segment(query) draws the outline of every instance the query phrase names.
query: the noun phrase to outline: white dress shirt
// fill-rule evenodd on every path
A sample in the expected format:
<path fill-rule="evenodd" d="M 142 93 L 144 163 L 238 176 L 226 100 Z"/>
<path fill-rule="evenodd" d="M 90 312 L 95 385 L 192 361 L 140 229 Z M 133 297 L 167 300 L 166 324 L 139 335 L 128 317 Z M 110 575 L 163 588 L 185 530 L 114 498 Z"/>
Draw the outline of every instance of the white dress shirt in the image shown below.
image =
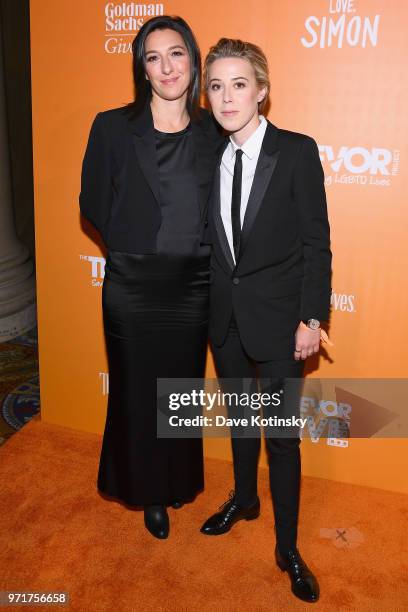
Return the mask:
<path fill-rule="evenodd" d="M 235 262 L 233 243 L 231 212 L 232 188 L 235 160 L 235 153 L 238 148 L 242 149 L 243 153 L 242 158 L 242 177 L 241 200 L 240 214 L 241 228 L 243 224 L 246 210 L 260 151 L 267 126 L 267 121 L 261 114 L 259 117 L 260 125 L 245 142 L 242 146 L 236 145 L 230 136 L 230 141 L 223 154 L 220 166 L 220 190 L 221 216 L 232 256 Z"/>

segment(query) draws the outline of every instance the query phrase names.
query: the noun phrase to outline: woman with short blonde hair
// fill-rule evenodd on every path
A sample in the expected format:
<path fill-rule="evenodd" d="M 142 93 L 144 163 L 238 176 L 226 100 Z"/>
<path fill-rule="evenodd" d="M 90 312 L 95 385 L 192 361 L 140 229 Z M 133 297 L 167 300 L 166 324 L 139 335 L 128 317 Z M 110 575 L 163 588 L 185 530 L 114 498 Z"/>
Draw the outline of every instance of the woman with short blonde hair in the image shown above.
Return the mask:
<path fill-rule="evenodd" d="M 212 245 L 209 332 L 217 373 L 225 391 L 242 391 L 241 380 L 259 380 L 260 386 L 279 391 L 282 399 L 278 414 L 297 418 L 299 411 L 299 392 L 305 359 L 317 353 L 324 334 L 319 324 L 329 319 L 331 288 L 331 253 L 323 170 L 316 141 L 306 135 L 278 128 L 263 116 L 270 89 L 267 59 L 259 47 L 249 42 L 223 38 L 209 50 L 204 67 L 205 89 L 215 118 L 229 136 L 220 152 L 208 218 L 208 242 Z M 293 594 L 304 601 L 315 602 L 319 597 L 318 581 L 301 557 L 297 545 L 297 534 L 301 468 L 299 427 L 282 431 L 264 429 L 269 461 L 269 473 L 274 512 L 276 541 L 275 556 L 278 566 L 289 573 Z M 228 533 L 237 521 L 257 519 L 260 513 L 260 502 L 257 491 L 257 466 L 261 433 L 249 424 L 252 417 L 247 411 L 241 425 L 231 431 L 235 485 L 233 495 L 201 527 L 202 534 L 215 536 Z M 273 408 L 264 404 L 263 416 L 275 416 Z M 239 417 L 243 412 L 228 406 L 230 416 Z"/>
<path fill-rule="evenodd" d="M 266 93 L 264 98 L 258 105 L 259 112 L 262 113 L 266 108 L 270 91 L 270 85 L 268 64 L 266 56 L 260 47 L 252 43 L 236 39 L 221 38 L 215 45 L 211 47 L 205 60 L 203 74 L 203 82 L 206 91 L 208 89 L 209 79 L 209 66 L 214 62 L 219 59 L 235 57 L 245 59 L 249 61 L 254 70 L 256 81 L 260 89 L 266 88 Z"/>

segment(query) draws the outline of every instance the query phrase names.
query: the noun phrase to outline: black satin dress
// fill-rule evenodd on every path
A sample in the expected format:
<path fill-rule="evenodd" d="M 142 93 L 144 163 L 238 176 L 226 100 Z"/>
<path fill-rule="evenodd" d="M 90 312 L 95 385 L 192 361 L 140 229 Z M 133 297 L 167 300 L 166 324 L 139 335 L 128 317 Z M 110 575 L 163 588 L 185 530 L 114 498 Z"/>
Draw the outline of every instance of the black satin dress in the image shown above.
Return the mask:
<path fill-rule="evenodd" d="M 98 474 L 98 487 L 101 492 L 131 505 L 142 506 L 151 504 L 170 505 L 174 500 L 189 501 L 203 488 L 203 453 L 201 439 L 158 439 L 156 429 L 156 379 L 160 377 L 204 378 L 207 338 L 209 275 L 209 247 L 199 244 L 199 212 L 194 171 L 194 146 L 190 125 L 185 130 L 171 134 L 155 131 L 160 183 L 162 222 L 157 238 L 157 254 L 135 254 L 109 250 L 107 256 L 102 296 L 103 314 L 109 369 L 109 400 Z"/>

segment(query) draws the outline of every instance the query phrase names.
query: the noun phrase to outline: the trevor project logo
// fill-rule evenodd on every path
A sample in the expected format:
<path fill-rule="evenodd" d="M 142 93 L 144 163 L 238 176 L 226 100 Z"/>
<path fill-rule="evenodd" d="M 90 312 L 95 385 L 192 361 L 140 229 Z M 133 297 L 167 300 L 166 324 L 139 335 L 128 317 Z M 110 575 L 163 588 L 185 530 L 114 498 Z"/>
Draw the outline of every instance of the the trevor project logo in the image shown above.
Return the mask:
<path fill-rule="evenodd" d="M 307 419 L 307 423 L 306 427 L 312 443 L 318 443 L 320 439 L 326 437 L 327 441 L 327 445 L 343 448 L 348 447 L 349 441 L 349 435 L 352 407 L 350 404 L 339 402 L 332 400 L 319 400 L 313 397 L 302 396 L 300 402 L 300 412 L 302 417 Z"/>
<path fill-rule="evenodd" d="M 354 184 L 366 186 L 387 187 L 391 185 L 392 178 L 399 174 L 400 158 L 400 150 L 381 147 L 370 147 L 342 145 L 336 147 L 332 145 L 318 144 L 319 154 L 325 170 L 325 185 L 329 186 L 336 183 L 345 185 Z"/>
<path fill-rule="evenodd" d="M 98 373 L 100 382 L 101 382 L 101 389 L 102 395 L 108 395 L 109 393 L 109 374 L 110 373 L 102 371 Z"/>
<path fill-rule="evenodd" d="M 105 265 L 106 261 L 105 258 L 98 256 L 84 255 L 80 254 L 79 256 L 81 261 L 89 262 L 89 273 L 91 278 L 91 282 L 92 286 L 99 287 L 103 286 L 103 281 L 105 274 Z"/>

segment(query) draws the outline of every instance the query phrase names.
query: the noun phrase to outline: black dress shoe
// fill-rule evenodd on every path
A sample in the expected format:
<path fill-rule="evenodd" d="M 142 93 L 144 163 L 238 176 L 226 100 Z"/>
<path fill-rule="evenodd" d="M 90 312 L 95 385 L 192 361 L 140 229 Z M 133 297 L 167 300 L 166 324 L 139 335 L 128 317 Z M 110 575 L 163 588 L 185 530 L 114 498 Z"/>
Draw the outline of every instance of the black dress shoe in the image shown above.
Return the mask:
<path fill-rule="evenodd" d="M 183 507 L 184 506 L 184 502 L 179 501 L 175 501 L 171 503 L 171 507 L 175 509 L 179 509 Z"/>
<path fill-rule="evenodd" d="M 162 539 L 167 539 L 169 532 L 169 519 L 166 507 L 161 505 L 150 505 L 144 507 L 144 522 L 146 527 L 151 534 L 157 538 Z"/>
<path fill-rule="evenodd" d="M 253 505 L 248 508 L 245 508 L 235 503 L 234 498 L 234 490 L 230 494 L 230 498 L 220 507 L 220 511 L 211 516 L 200 529 L 201 533 L 208 535 L 219 535 L 228 532 L 236 522 L 243 519 L 248 520 L 252 520 L 258 518 L 260 511 L 260 505 L 259 498 Z"/>
<path fill-rule="evenodd" d="M 276 561 L 279 568 L 283 571 L 287 571 L 291 580 L 291 588 L 295 596 L 306 602 L 316 602 L 319 598 L 319 586 L 316 578 L 309 569 L 303 560 L 297 548 L 291 548 L 283 557 L 276 546 L 275 551 Z"/>

